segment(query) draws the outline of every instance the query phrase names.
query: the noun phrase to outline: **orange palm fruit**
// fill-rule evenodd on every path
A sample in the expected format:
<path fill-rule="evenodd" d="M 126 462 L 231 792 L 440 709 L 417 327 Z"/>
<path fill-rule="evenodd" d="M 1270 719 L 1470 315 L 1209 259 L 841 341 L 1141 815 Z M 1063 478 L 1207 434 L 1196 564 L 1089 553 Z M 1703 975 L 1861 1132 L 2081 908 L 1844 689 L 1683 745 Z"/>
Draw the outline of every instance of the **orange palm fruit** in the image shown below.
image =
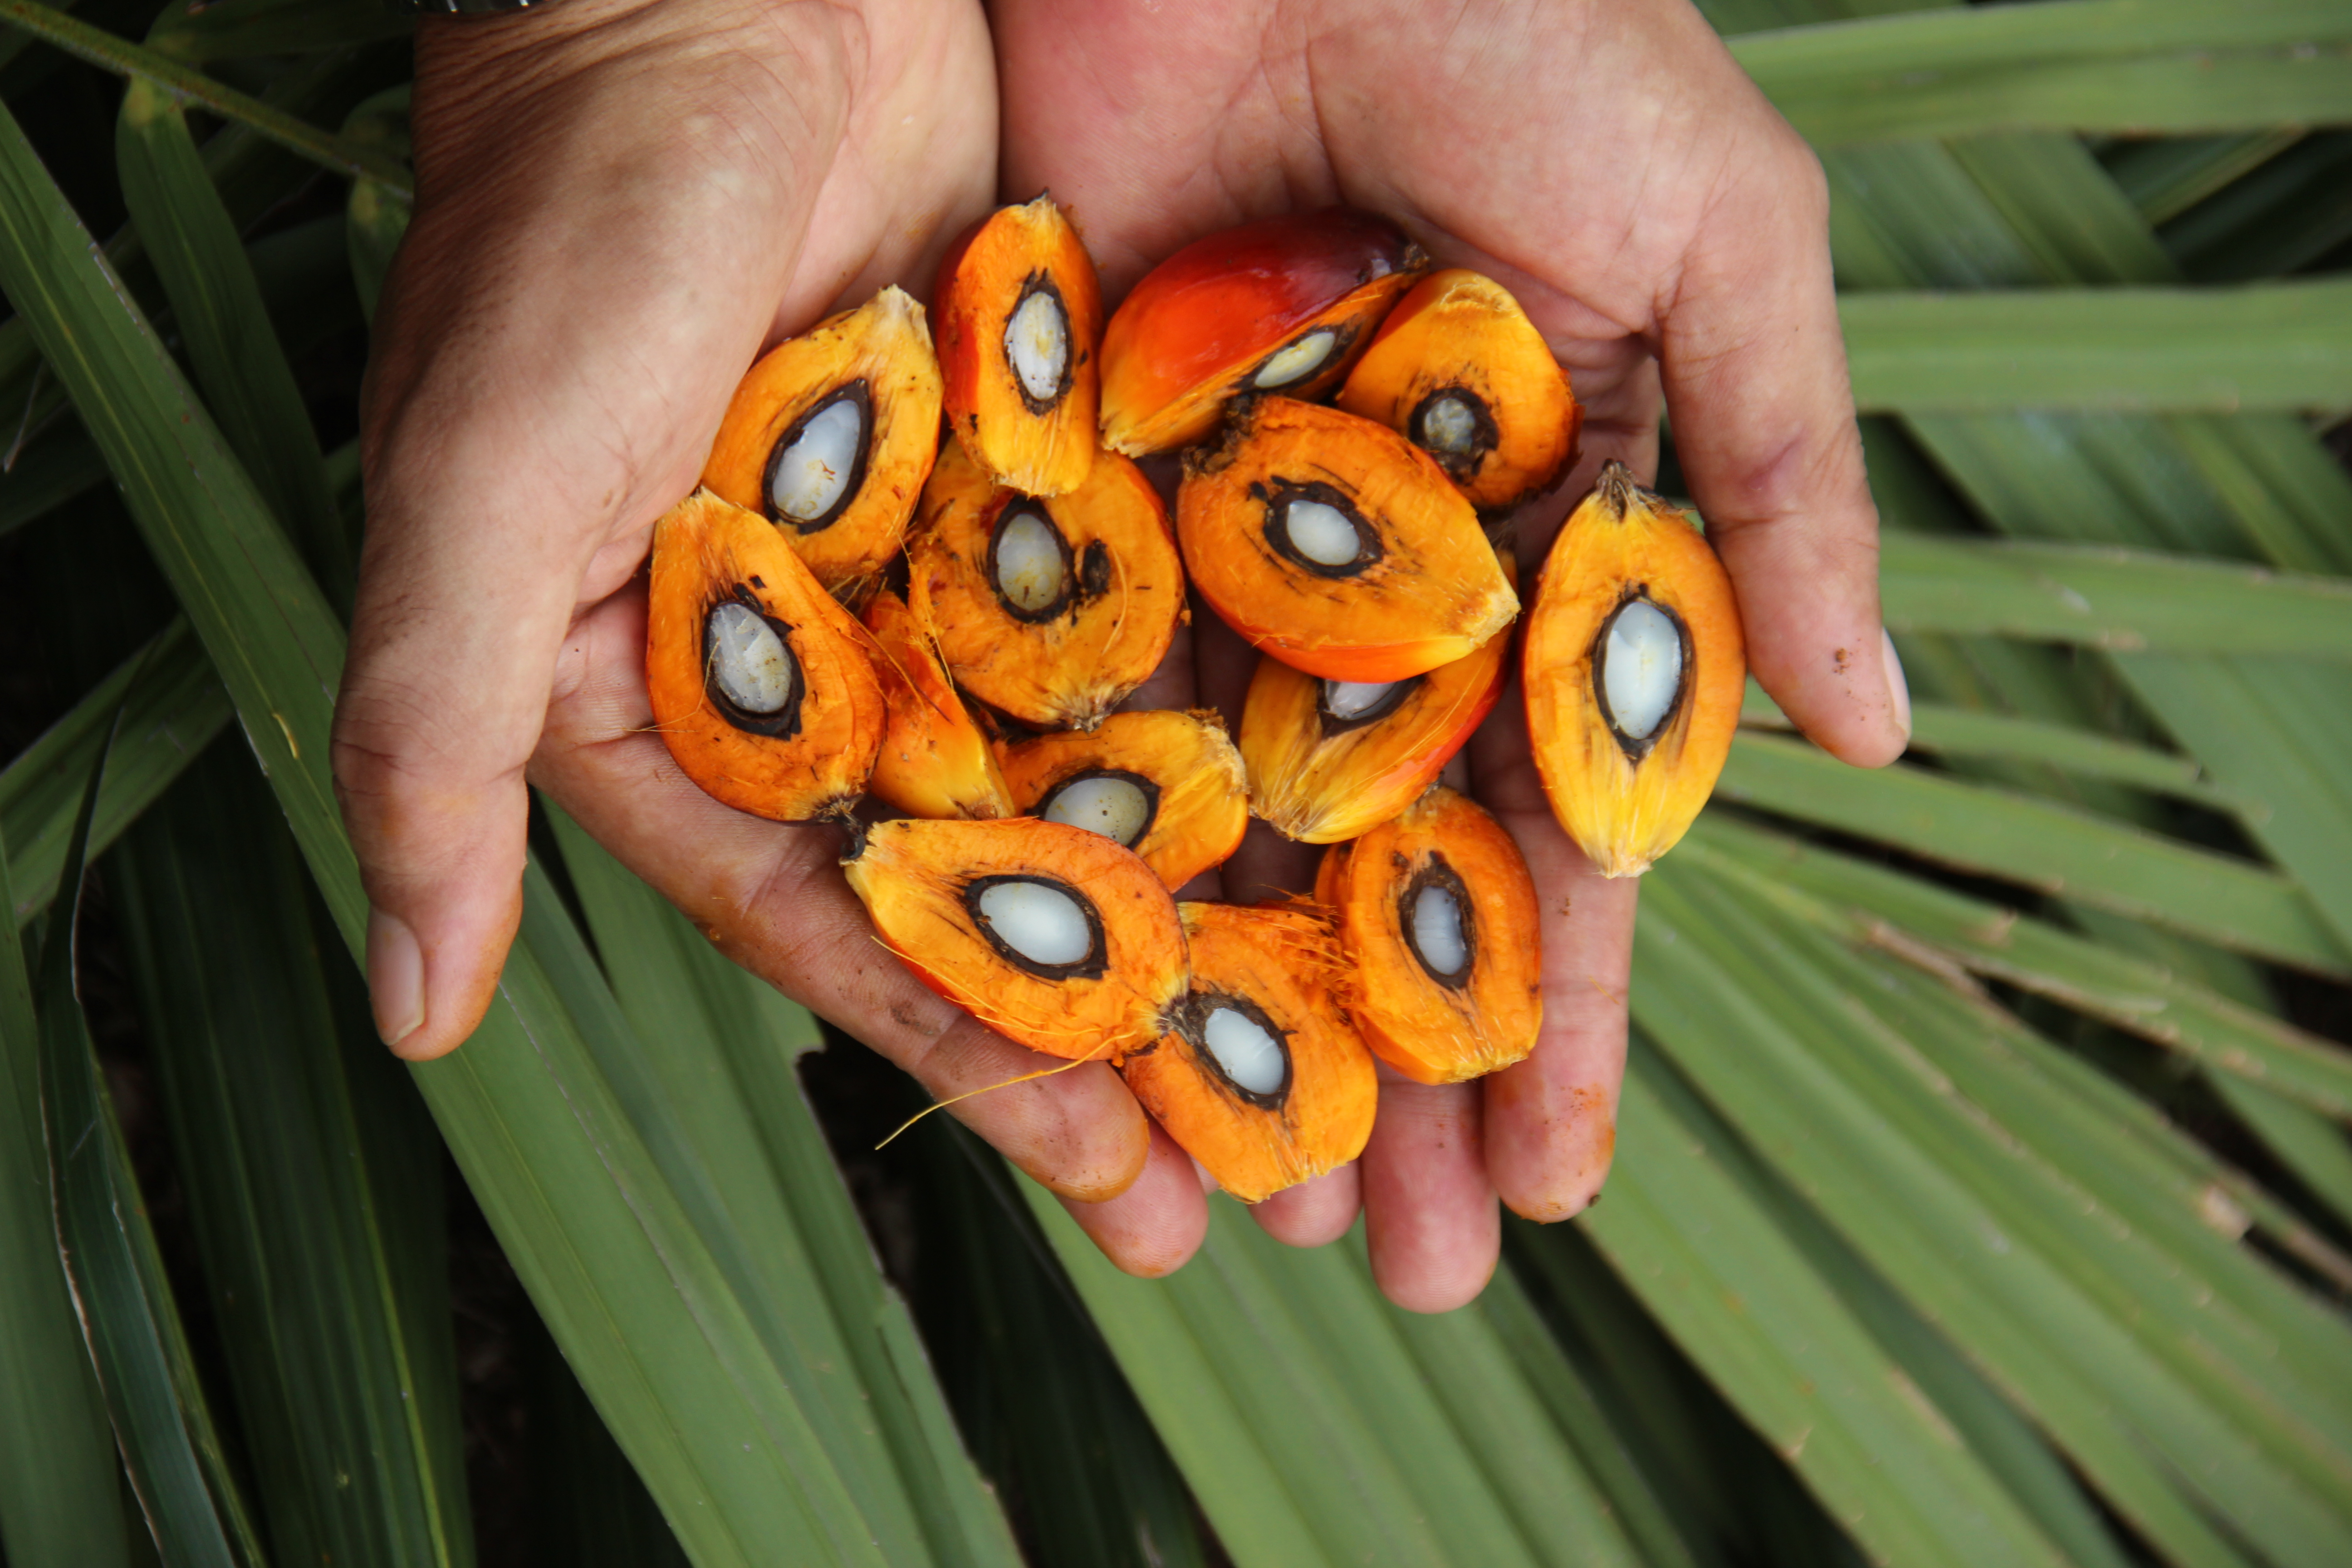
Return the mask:
<path fill-rule="evenodd" d="M 1064 1059 L 1108 1059 L 1148 1047 L 1179 1018 L 1187 990 L 1186 941 L 1174 900 L 1158 876 L 1129 849 L 1086 829 L 1026 818 L 985 822 L 908 819 L 868 827 L 845 860 L 845 874 L 885 944 L 929 988 L 1013 1040 Z"/>
<path fill-rule="evenodd" d="M 649 585 L 646 676 L 656 725 L 682 770 L 707 793 L 733 807 L 776 820 L 799 821 L 845 813 L 866 786 L 886 729 L 886 707 L 866 629 L 833 599 L 774 529 L 755 514 L 699 490 L 667 513 L 656 525 Z"/>
<path fill-rule="evenodd" d="M 1345 1012 L 1349 968 L 1328 920 L 1305 909 L 1187 902 L 1180 906 L 1192 962 L 1191 987 L 1178 1023 L 1150 1050 L 1129 1056 L 1121 1071 L 1139 1101 L 1230 1194 L 1250 1204 L 1345 1163 L 1361 1152 L 1372 1126 L 1379 1088 L 1371 1056 Z"/>
<path fill-rule="evenodd" d="M 1243 838 L 1249 812 L 1244 763 L 1214 711 L 1162 711 L 1114 712 L 1094 731 L 1069 731 L 1040 736 L 1008 747 L 1003 760 L 1005 779 L 1019 811 L 1101 832 L 1136 851 L 1172 889 L 1229 858 Z"/>
<path fill-rule="evenodd" d="M 1091 729 L 1157 668 L 1186 611 L 1182 569 L 1163 503 L 1131 459 L 1104 452 L 1076 490 L 1045 500 L 997 485 L 955 441 L 939 457 L 910 543 L 909 605 L 937 637 L 946 666 L 963 690 L 1028 725 L 1045 730 Z"/>
<path fill-rule="evenodd" d="M 1747 674 L 1741 622 L 1728 575 L 1690 519 L 1637 484 L 1629 469 L 1612 460 L 1561 530 L 1545 563 L 1523 646 L 1523 680 L 1535 762 L 1556 817 L 1596 867 L 1609 877 L 1637 875 L 1677 842 L 1706 802 L 1728 755 Z"/>
<path fill-rule="evenodd" d="M 1200 441 L 1214 428 L 1225 401 L 1246 393 L 1275 390 L 1303 399 L 1318 397 L 1337 384 L 1397 296 L 1427 267 L 1427 258 L 1394 225 L 1370 214 L 1337 208 L 1261 220 L 1206 237 L 1176 251 L 1146 275 L 1113 314 L 1103 339 L 1102 444 L 1137 457 Z"/>
<path fill-rule="evenodd" d="M 896 555 L 938 448 L 942 382 L 921 305 L 893 286 L 862 307 L 824 320 L 804 335 L 782 342 L 753 365 L 737 389 L 703 470 L 702 483 L 720 497 L 769 518 L 829 591 L 853 597 Z"/>
<path fill-rule="evenodd" d="M 1261 650 L 1307 673 L 1344 681 L 1397 681 L 1465 657 L 1508 626 L 1519 603 L 1471 506 L 1431 458 L 1383 426 L 1341 412 L 1276 396 L 1236 405 L 1219 445 L 1187 453 L 1178 504 L 1178 532 L 1192 583 L 1226 622 Z"/>
<path fill-rule="evenodd" d="M 896 595 L 878 589 L 866 603 L 862 618 L 877 647 L 877 666 L 887 708 L 887 728 L 867 786 L 870 793 L 896 809 L 919 817 L 991 819 L 1018 815 L 990 740 L 950 682 L 931 639 Z"/>
<path fill-rule="evenodd" d="M 1048 195 L 1027 204 L 1000 208 L 953 247 L 942 263 L 935 296 L 945 406 L 950 427 L 967 450 L 1002 484 L 1034 495 L 1056 496 L 1076 488 L 1096 460 L 1103 308 L 1095 268 L 1075 229 Z"/>
<path fill-rule="evenodd" d="M 1506 679 L 1509 638 L 1497 636 L 1464 658 L 1398 682 L 1339 682 L 1304 674 L 1271 658 L 1262 658 L 1248 689 L 1239 742 L 1254 813 L 1287 837 L 1316 845 L 1348 840 L 1392 817 L 1423 794 L 1496 704 Z"/>
<path fill-rule="evenodd" d="M 1327 853 L 1318 879 L 1318 899 L 1331 906 L 1356 976 L 1349 1010 L 1368 1047 L 1417 1082 L 1458 1082 L 1507 1067 L 1532 1051 L 1542 1014 L 1539 912 L 1533 879 L 1515 840 L 1503 826 L 1469 798 L 1441 784 L 1395 818 Z"/>
<path fill-rule="evenodd" d="M 1514 297 L 1497 282 L 1467 269 L 1445 269 L 1424 277 L 1397 302 L 1350 373 L 1337 399 L 1338 406 L 1395 429 L 1432 456 L 1481 510 L 1509 510 L 1551 489 L 1565 475 L 1576 454 L 1580 416 L 1566 374 Z"/>

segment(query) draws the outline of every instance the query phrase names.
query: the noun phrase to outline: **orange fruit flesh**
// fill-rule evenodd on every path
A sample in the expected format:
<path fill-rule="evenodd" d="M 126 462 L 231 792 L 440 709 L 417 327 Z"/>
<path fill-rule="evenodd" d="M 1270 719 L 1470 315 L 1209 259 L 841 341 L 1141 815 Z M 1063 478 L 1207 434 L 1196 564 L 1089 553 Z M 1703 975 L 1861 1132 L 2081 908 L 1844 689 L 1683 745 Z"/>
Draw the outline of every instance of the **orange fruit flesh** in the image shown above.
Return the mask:
<path fill-rule="evenodd" d="M 1248 795 L 1243 762 L 1216 713 L 1202 710 L 1115 712 L 1094 731 L 1067 731 L 1034 738 L 1006 749 L 1003 773 L 1019 811 L 1064 814 L 1064 818 L 1125 830 L 1131 816 L 1141 821 L 1140 831 L 1126 841 L 1173 889 L 1227 858 L 1240 844 L 1249 816 Z"/>
<path fill-rule="evenodd" d="M 1708 797 L 1727 760 L 1747 677 L 1742 627 L 1728 576 L 1706 540 L 1684 515 L 1637 486 L 1622 464 L 1605 465 L 1598 487 L 1564 525 L 1546 563 L 1523 645 L 1522 669 L 1533 754 L 1544 790 L 1560 824 L 1605 876 L 1638 875 L 1679 840 Z M 1651 617 L 1679 643 L 1679 679 L 1671 702 L 1641 734 L 1629 734 L 1608 710 L 1606 658 L 1618 616 Z"/>
<path fill-rule="evenodd" d="M 1327 921 L 1302 910 L 1188 903 L 1181 906 L 1193 964 L 1191 995 L 1182 1026 L 1166 1033 L 1151 1051 L 1129 1057 L 1121 1071 L 1140 1102 L 1235 1198 L 1253 1203 L 1355 1159 L 1369 1138 L 1379 1093 L 1372 1058 L 1341 1005 L 1347 967 Z M 1260 1056 L 1251 1065 L 1276 1068 L 1262 1078 L 1222 1066 L 1217 1047 L 1237 1034 L 1244 1045 L 1279 1037 L 1279 1063 Z"/>
<path fill-rule="evenodd" d="M 656 522 L 649 577 L 646 677 L 656 726 L 679 766 L 704 792 L 738 809 L 776 820 L 799 821 L 844 813 L 866 786 L 887 721 L 885 700 L 873 669 L 871 638 L 828 594 L 767 521 L 706 491 L 698 491 Z M 737 700 L 729 694 L 729 672 L 737 672 Z"/>
<path fill-rule="evenodd" d="M 1517 599 L 1471 508 L 1433 460 L 1390 429 L 1354 416 L 1284 398 L 1264 398 L 1237 408 L 1219 447 L 1188 454 L 1176 521 L 1190 579 L 1225 621 L 1263 651 L 1310 674 L 1356 682 L 1402 679 L 1465 657 L 1507 628 L 1518 610 Z"/>
<path fill-rule="evenodd" d="M 1000 209 L 975 227 L 943 260 L 935 296 L 945 410 L 955 436 L 998 483 L 1037 496 L 1061 495 L 1083 482 L 1097 455 L 1103 302 L 1092 261 L 1066 217 L 1048 195 Z"/>
<path fill-rule="evenodd" d="M 1368 1045 L 1385 1060 L 1419 1082 L 1444 1084 L 1484 1075 L 1524 1058 L 1533 1047 L 1542 1016 L 1539 910 L 1531 876 L 1511 834 L 1482 808 L 1458 792 L 1438 785 L 1398 816 L 1358 838 L 1318 887 L 1336 911 L 1342 941 L 1357 970 L 1350 1012 Z"/>
<path fill-rule="evenodd" d="M 864 306 L 828 319 L 801 336 L 782 342 L 752 366 L 736 390 L 704 468 L 701 483 L 723 499 L 771 520 L 827 590 L 854 598 L 895 557 L 937 453 L 942 381 L 922 308 L 898 289 L 887 287 Z M 801 441 L 827 413 L 850 421 L 855 437 L 843 445 Z M 814 516 L 797 519 L 778 507 L 778 496 L 806 495 Z M 836 477 L 834 465 L 845 455 L 848 475 Z"/>
<path fill-rule="evenodd" d="M 1151 869 L 1124 847 L 1082 828 L 1020 817 L 1000 822 L 898 820 L 872 826 L 844 867 L 885 944 L 936 992 L 1018 1044 L 1066 1059 L 1118 1059 L 1156 1040 L 1186 989 L 1185 939 L 1173 898 Z M 1013 924 L 1024 889 L 1029 900 L 1076 910 L 1085 921 L 1079 942 L 1068 949 L 1034 941 Z M 991 902 L 1011 886 L 1014 900 Z"/>

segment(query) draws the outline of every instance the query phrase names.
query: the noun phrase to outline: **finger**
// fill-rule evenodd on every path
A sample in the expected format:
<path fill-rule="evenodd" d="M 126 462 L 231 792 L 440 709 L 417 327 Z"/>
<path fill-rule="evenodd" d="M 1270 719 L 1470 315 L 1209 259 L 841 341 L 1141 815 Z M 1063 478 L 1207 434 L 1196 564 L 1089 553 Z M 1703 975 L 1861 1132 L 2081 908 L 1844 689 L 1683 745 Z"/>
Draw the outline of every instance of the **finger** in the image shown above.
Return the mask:
<path fill-rule="evenodd" d="M 1425 1085 L 1404 1080 L 1384 1068 L 1377 1119 L 1360 1163 L 1362 1195 L 1372 1275 L 1385 1296 L 1397 1306 L 1417 1312 L 1448 1311 L 1475 1299 L 1492 1274 L 1499 1254 L 1499 1213 L 1484 1159 L 1480 1096 L 1476 1084 Z"/>
<path fill-rule="evenodd" d="M 1019 1084 L 1006 1081 L 1066 1065 L 1003 1039 L 924 987 L 882 946 L 838 868 L 838 829 L 772 824 L 719 805 L 684 776 L 656 733 L 643 679 L 644 592 L 635 585 L 582 618 L 568 639 L 532 777 L 607 848 L 664 894 L 730 957 L 914 1075 L 937 1100 L 985 1089 L 951 1111 L 1040 1183 L 1066 1196 L 1098 1200 L 1127 1190 L 1143 1168 L 1150 1143 L 1146 1116 L 1109 1066 L 1091 1061 Z"/>
<path fill-rule="evenodd" d="M 1528 1058 L 1485 1079 L 1486 1171 L 1504 1203 L 1524 1217 L 1547 1221 L 1569 1217 L 1588 1205 L 1605 1180 L 1613 1152 L 1615 1118 L 1625 1058 L 1631 959 L 1639 878 L 1602 878 L 1559 826 L 1534 770 L 1519 679 L 1514 674 L 1493 713 L 1468 747 L 1476 795 L 1508 830 L 1525 856 L 1538 900 L 1543 1011 L 1537 1042 Z"/>
<path fill-rule="evenodd" d="M 1250 1209 L 1251 1215 L 1267 1234 L 1289 1246 L 1306 1247 L 1320 1247 L 1341 1237 L 1351 1227 L 1361 1206 L 1360 1166 L 1352 1162 L 1319 1176 L 1274 1194 Z"/>
<path fill-rule="evenodd" d="M 1527 860 L 1538 898 L 1544 1009 L 1537 1041 L 1528 1058 L 1483 1080 L 1486 1173 L 1504 1204 L 1524 1217 L 1546 1221 L 1569 1217 L 1587 1206 L 1605 1181 L 1613 1153 L 1615 1117 L 1625 1058 L 1632 942 L 1639 880 L 1600 877 L 1558 824 L 1535 768 L 1520 678 L 1514 670 L 1495 710 L 1465 748 L 1475 795 L 1507 827 Z M 1612 395 L 1586 423 L 1583 452 L 1570 481 L 1532 528 L 1521 518 L 1522 563 L 1538 564 L 1567 507 L 1585 493 L 1602 462 L 1622 461 L 1648 483 L 1657 461 L 1656 382 L 1646 360 L 1612 385 Z"/>
<path fill-rule="evenodd" d="M 1125 1192 L 1101 1202 L 1064 1201 L 1065 1208 L 1112 1263 L 1130 1275 L 1157 1279 L 1173 1272 L 1193 1256 L 1205 1237 L 1208 1223 L 1207 1199 L 1192 1162 L 1155 1122 L 1150 1127 L 1149 1157 L 1139 1175 Z"/>
<path fill-rule="evenodd" d="M 1514 815 L 1503 818 L 1523 847 L 1541 896 L 1539 935 L 1543 955 L 1543 1016 L 1536 1044 L 1528 1058 L 1485 1079 L 1486 1167 L 1496 1193 L 1516 1214 L 1544 1222 L 1570 1217 L 1589 1205 L 1604 1184 L 1613 1156 L 1615 1122 L 1625 1059 L 1631 952 L 1639 878 L 1601 878 L 1549 818 Z"/>
<path fill-rule="evenodd" d="M 1715 545 L 1735 582 L 1752 671 L 1794 721 L 1824 748 L 1855 764 L 1879 766 L 1898 756 L 1909 738 L 1908 698 L 1879 613 L 1875 510 L 1867 486 L 1833 292 L 1828 247 L 1826 185 L 1817 163 L 1784 122 L 1759 102 L 1757 121 L 1769 132 L 1744 141 L 1696 238 L 1673 298 L 1662 307 L 1662 362 L 1678 455 Z"/>

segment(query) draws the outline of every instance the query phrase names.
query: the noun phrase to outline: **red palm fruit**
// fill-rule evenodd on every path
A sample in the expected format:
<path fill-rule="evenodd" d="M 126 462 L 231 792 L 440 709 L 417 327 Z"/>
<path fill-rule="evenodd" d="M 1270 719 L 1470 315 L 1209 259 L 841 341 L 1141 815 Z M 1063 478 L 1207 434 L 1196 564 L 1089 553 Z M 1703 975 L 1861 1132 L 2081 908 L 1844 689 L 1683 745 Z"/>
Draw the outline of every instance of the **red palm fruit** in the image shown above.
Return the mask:
<path fill-rule="evenodd" d="M 1270 658 L 1262 658 L 1249 689 L 1241 727 L 1240 749 L 1249 774 L 1252 811 L 1286 837 L 1307 843 L 1328 844 L 1352 838 L 1401 812 L 1426 789 L 1493 709 L 1507 675 L 1508 637 L 1497 637 L 1460 660 L 1400 682 L 1348 684 L 1307 675 Z"/>
<path fill-rule="evenodd" d="M 844 868 L 885 944 L 929 988 L 1016 1042 L 1062 1058 L 1110 1060 L 1150 1045 L 1174 1020 L 1187 990 L 1186 942 L 1173 898 L 1156 874 L 1131 852 L 1097 834 L 1059 824 L 1018 817 L 1002 822 L 897 820 L 873 826 L 853 845 Z"/>
<path fill-rule="evenodd" d="M 1345 681 L 1397 681 L 1465 657 L 1509 626 L 1519 603 L 1470 504 L 1430 458 L 1388 428 L 1358 416 L 1281 397 L 1265 397 L 1237 406 L 1218 446 L 1188 453 L 1179 498 L 1178 531 L 1191 580 L 1224 620 L 1261 650 L 1307 673 Z"/>
<path fill-rule="evenodd" d="M 1331 907 L 1356 975 L 1349 1010 L 1368 1046 L 1391 1065 L 1422 1083 L 1451 1083 L 1497 1070 L 1525 1058 L 1533 1048 L 1542 1015 L 1539 912 L 1536 890 L 1524 858 L 1507 829 L 1465 795 L 1439 785 L 1391 820 L 1327 853 L 1317 896 Z"/>
<path fill-rule="evenodd" d="M 1523 648 L 1523 679 L 1533 752 L 1543 788 L 1560 824 L 1599 869 L 1610 877 L 1638 875 L 1681 837 L 1706 802 L 1728 755 L 1745 688 L 1744 635 L 1731 583 L 1709 544 L 1684 514 L 1636 484 L 1629 469 L 1612 461 L 1560 531 L 1544 567 Z"/>
<path fill-rule="evenodd" d="M 753 365 L 735 393 L 703 471 L 702 483 L 723 499 L 770 519 L 829 591 L 855 600 L 897 553 L 938 448 L 942 382 L 921 305 L 893 286 L 856 310 L 831 317 L 801 336 L 782 342 Z"/>
<path fill-rule="evenodd" d="M 1555 487 L 1574 461 L 1581 416 L 1566 374 L 1509 291 L 1491 279 L 1466 269 L 1445 269 L 1423 278 L 1396 304 L 1351 372 L 1337 400 L 1339 407 L 1394 428 L 1431 455 L 1482 511 L 1507 510 Z"/>
<path fill-rule="evenodd" d="M 1007 748 L 1003 759 L 1004 776 L 1020 811 L 1102 832 L 1135 850 L 1174 889 L 1231 856 L 1244 834 L 1249 810 L 1244 764 L 1217 714 L 1206 710 L 1191 712 L 1160 710 L 1113 713 L 1094 731 L 1068 731 L 1040 736 Z"/>
<path fill-rule="evenodd" d="M 699 490 L 656 522 L 650 573 L 646 675 L 656 725 L 681 769 L 706 792 L 731 806 L 776 820 L 797 821 L 845 813 L 866 785 L 886 727 L 886 704 L 873 668 L 872 641 L 858 622 L 828 595 L 789 545 L 761 517 Z"/>
<path fill-rule="evenodd" d="M 868 784 L 869 792 L 896 809 L 920 817 L 990 819 L 1013 816 L 1018 810 L 1009 793 L 990 739 L 950 680 L 932 641 L 897 595 L 880 589 L 867 602 L 862 617 L 877 646 L 877 666 L 888 710 L 887 729 Z"/>
<path fill-rule="evenodd" d="M 1150 1050 L 1129 1056 L 1122 1074 L 1144 1107 L 1234 1196 L 1250 1204 L 1343 1164 L 1361 1152 L 1372 1126 L 1378 1094 L 1377 1071 L 1343 1005 L 1349 972 L 1328 920 L 1309 910 L 1187 902 L 1181 906 L 1193 968 L 1179 1022 Z"/>
<path fill-rule="evenodd" d="M 1075 229 L 1048 195 L 1024 205 L 1000 208 L 956 246 L 942 263 L 935 300 L 946 413 L 958 440 L 999 483 L 1033 495 L 1055 497 L 1077 487 L 1091 468 L 1097 453 L 1102 303 L 1095 269 Z"/>
<path fill-rule="evenodd" d="M 959 444 L 951 441 L 939 458 L 910 545 L 909 607 L 937 638 L 947 667 L 962 690 L 1029 725 L 1046 730 L 1091 729 L 1157 668 L 1186 612 L 1181 565 L 1162 502 L 1131 459 L 1102 453 L 1078 489 L 1046 500 L 995 485 Z"/>
<path fill-rule="evenodd" d="M 1427 258 L 1395 226 L 1370 214 L 1336 208 L 1261 220 L 1207 237 L 1178 250 L 1147 274 L 1113 315 L 1103 338 L 1102 444 L 1137 457 L 1199 441 L 1214 428 L 1225 401 L 1246 393 L 1276 390 L 1307 400 L 1336 385 L 1396 296 L 1427 266 Z"/>

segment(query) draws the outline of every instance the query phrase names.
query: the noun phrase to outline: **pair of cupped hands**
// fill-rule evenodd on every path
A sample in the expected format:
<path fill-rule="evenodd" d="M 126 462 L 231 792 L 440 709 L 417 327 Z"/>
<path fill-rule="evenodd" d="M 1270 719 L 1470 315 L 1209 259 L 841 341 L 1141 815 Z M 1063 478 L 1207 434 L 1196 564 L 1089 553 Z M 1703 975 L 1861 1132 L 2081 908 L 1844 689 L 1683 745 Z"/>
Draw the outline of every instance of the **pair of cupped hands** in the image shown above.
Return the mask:
<path fill-rule="evenodd" d="M 1833 303 L 1820 168 L 1685 0 L 560 0 L 541 10 L 419 26 L 414 122 L 419 205 L 384 293 L 364 403 L 368 532 L 333 763 L 373 910 L 366 956 L 378 1026 L 398 1055 L 425 1059 L 457 1047 L 486 1010 L 519 919 L 529 784 L 536 784 L 744 966 L 882 1053 L 942 1100 L 1049 1066 L 931 994 L 879 946 L 837 867 L 838 829 L 774 825 L 723 807 L 685 780 L 649 726 L 642 572 L 654 520 L 692 489 L 733 386 L 762 347 L 896 281 L 925 296 L 944 246 L 995 204 L 1050 190 L 1079 223 L 1113 304 L 1153 262 L 1193 238 L 1258 216 L 1343 203 L 1394 216 L 1443 264 L 1476 268 L 1512 289 L 1569 370 L 1586 415 L 1581 461 L 1549 506 L 1520 521 L 1524 582 L 1603 459 L 1654 472 L 1663 397 L 1689 487 L 1738 589 L 1753 672 L 1810 737 L 1851 763 L 1882 765 L 1906 743 L 1909 707 L 1877 607 L 1875 531 Z M 1613 1152 L 1637 881 L 1599 879 L 1557 826 L 1537 784 L 1515 682 L 1456 766 L 1525 850 L 1543 906 L 1544 1026 L 1529 1059 L 1475 1083 L 1429 1088 L 1384 1072 L 1376 1129 L 1360 1162 L 1257 1205 L 1257 1223 L 1295 1245 L 1331 1241 L 1364 1213 L 1374 1275 L 1399 1305 L 1435 1311 L 1475 1297 L 1497 1258 L 1500 1203 L 1539 1221 L 1573 1215 L 1596 1197 Z M 1051 1191 L 1121 1268 L 1156 1276 L 1190 1257 L 1208 1223 L 1202 1178 L 1105 1064 L 1093 1063 L 963 1100 L 954 1112 Z M 1238 705 L 1255 656 L 1204 614 L 1142 697 L 1150 706 Z M 1257 830 L 1222 876 L 1228 899 L 1312 885 L 1313 853 Z"/>

